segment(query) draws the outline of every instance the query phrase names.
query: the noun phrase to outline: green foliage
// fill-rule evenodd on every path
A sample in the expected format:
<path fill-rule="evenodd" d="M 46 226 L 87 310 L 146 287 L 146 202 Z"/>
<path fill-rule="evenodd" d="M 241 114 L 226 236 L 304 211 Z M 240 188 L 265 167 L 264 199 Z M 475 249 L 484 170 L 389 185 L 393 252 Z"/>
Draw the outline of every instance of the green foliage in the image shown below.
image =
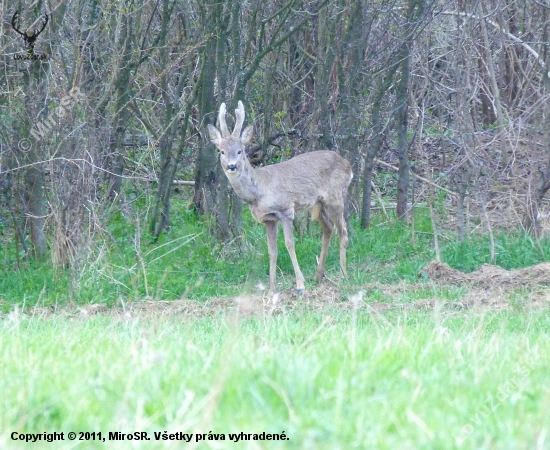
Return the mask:
<path fill-rule="evenodd" d="M 416 281 L 420 268 L 433 258 L 431 230 L 431 223 L 429 217 L 423 212 L 418 212 L 415 218 L 415 236 L 413 241 L 412 235 L 413 231 L 408 225 L 395 219 L 388 221 L 381 215 L 375 216 L 370 229 L 362 232 L 359 227 L 359 222 L 352 222 L 354 230 L 351 240 L 351 247 L 348 258 L 354 271 L 354 284 L 359 285 L 366 282 L 377 281 L 384 283 L 391 283 L 401 280 Z"/>
<path fill-rule="evenodd" d="M 496 264 L 506 269 L 514 269 L 529 266 L 543 262 L 547 260 L 546 255 L 550 255 L 550 239 L 544 239 L 537 243 L 529 236 L 525 234 L 520 234 L 500 233 L 495 236 Z M 469 242 L 460 243 L 456 242 L 452 242 L 446 246 L 442 256 L 443 261 L 455 268 L 466 272 L 470 272 L 476 269 L 485 263 L 490 263 L 490 242 L 488 236 L 482 236 L 474 235 Z"/>
<path fill-rule="evenodd" d="M 184 204 L 174 200 L 171 231 L 163 234 L 155 245 L 147 233 L 147 217 L 131 218 L 121 212 L 112 213 L 105 232 L 72 269 L 54 269 L 50 262 L 24 262 L 16 269 L 14 251 L 5 247 L 3 257 L 6 262 L 0 280 L 0 306 L 7 311 L 14 305 L 62 305 L 68 302 L 112 304 L 146 298 L 170 300 L 184 297 L 201 300 L 213 297 L 230 296 L 254 291 L 257 284 L 267 285 L 269 263 L 264 227 L 255 223 L 247 208 L 244 213 L 244 234 L 228 244 L 220 244 L 208 231 L 207 218 L 199 220 Z M 434 258 L 433 241 L 429 211 L 420 208 L 415 211 L 414 227 L 383 215 L 375 215 L 370 230 L 360 230 L 358 219 L 352 218 L 348 254 L 348 281 L 340 286 L 343 293 L 349 293 L 367 283 L 419 282 L 418 275 L 422 267 Z M 545 255 L 550 253 L 550 240 L 533 241 L 529 236 L 497 233 L 495 237 L 497 264 L 507 269 L 523 267 L 545 261 Z M 468 243 L 446 242 L 441 251 L 443 261 L 460 270 L 471 271 L 490 261 L 490 244 L 487 237 L 474 235 Z M 296 251 L 309 289 L 315 285 L 313 281 L 321 243 L 321 229 L 313 222 L 308 232 L 297 238 Z M 280 231 L 279 236 L 278 281 L 283 289 L 292 289 L 294 282 L 293 268 Z M 339 280 L 338 237 L 334 234 L 327 262 L 327 276 L 333 280 Z M 456 299 L 456 290 L 444 290 L 438 294 Z M 422 295 L 417 293 L 402 301 L 410 301 Z M 379 294 L 379 301 L 390 300 Z"/>

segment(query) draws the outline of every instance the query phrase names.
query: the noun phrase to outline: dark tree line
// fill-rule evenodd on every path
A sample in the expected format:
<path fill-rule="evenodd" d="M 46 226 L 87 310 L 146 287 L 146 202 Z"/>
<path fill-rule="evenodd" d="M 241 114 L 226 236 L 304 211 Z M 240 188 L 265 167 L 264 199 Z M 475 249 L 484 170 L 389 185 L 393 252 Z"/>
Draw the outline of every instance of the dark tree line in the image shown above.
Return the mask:
<path fill-rule="evenodd" d="M 419 0 L 250 0 L 245 2 L 176 0 L 131 1 L 80 0 L 52 5 L 39 0 L 28 10 L 22 2 L 3 6 L 1 44 L 3 69 L 0 73 L 0 224 L 3 243 L 17 245 L 16 255 L 43 257 L 51 253 L 55 265 L 73 265 L 103 230 L 109 214 L 118 209 L 125 213 L 139 195 L 152 199 L 138 215 L 146 221 L 153 240 L 170 227 L 174 180 L 193 181 L 192 204 L 198 214 L 212 215 L 218 237 L 225 242 L 240 233 L 242 203 L 231 191 L 217 161 L 217 153 L 204 134 L 206 125 L 215 123 L 219 103 L 226 102 L 230 111 L 242 100 L 255 127 L 255 144 L 248 150 L 255 165 L 268 164 L 314 149 L 334 149 L 351 162 L 355 176 L 351 189 L 351 209 L 365 229 L 370 226 L 372 205 L 378 202 L 377 172 L 395 169 L 395 198 L 384 199 L 395 206 L 396 216 L 406 221 L 417 198 L 433 198 L 433 189 L 447 193 L 459 238 L 467 239 L 471 212 L 477 207 L 489 226 L 497 224 L 500 204 L 508 200 L 520 217 L 519 226 L 540 234 L 540 211 L 550 184 L 549 40 L 550 7 L 539 1 L 492 0 L 488 2 Z M 11 26 L 16 10 L 21 30 L 41 26 L 44 13 L 50 20 L 34 43 L 35 60 L 15 57 L 26 52 L 26 42 Z M 495 191 L 499 179 L 521 177 L 507 200 Z M 78 92 L 78 99 L 59 109 L 69 92 Z"/>

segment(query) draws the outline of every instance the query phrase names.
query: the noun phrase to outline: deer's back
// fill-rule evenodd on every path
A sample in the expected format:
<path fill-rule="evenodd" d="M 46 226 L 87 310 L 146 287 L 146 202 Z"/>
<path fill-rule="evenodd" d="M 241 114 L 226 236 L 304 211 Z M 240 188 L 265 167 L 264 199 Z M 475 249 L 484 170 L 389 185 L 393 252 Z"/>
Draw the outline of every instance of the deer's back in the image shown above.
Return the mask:
<path fill-rule="evenodd" d="M 254 217 L 259 221 L 279 219 L 279 213 L 289 218 L 293 218 L 296 210 L 312 208 L 318 202 L 323 203 L 342 202 L 352 177 L 350 164 L 336 153 L 332 151 L 316 151 L 299 155 L 287 161 L 260 168 L 256 170 L 258 181 L 262 186 L 263 196 L 254 205 L 250 205 Z"/>
<path fill-rule="evenodd" d="M 325 185 L 328 180 L 345 186 L 349 185 L 351 174 L 351 167 L 349 163 L 335 152 L 331 151 L 315 151 L 302 154 L 294 157 L 289 160 L 257 169 L 257 172 L 266 180 L 271 180 L 275 186 L 275 181 L 278 181 L 285 186 L 289 185 L 288 180 L 291 179 L 299 184 L 305 184 L 299 180 L 306 180 L 311 182 L 309 184 L 317 185 L 319 180 L 323 180 Z M 275 176 L 277 180 L 272 180 Z"/>

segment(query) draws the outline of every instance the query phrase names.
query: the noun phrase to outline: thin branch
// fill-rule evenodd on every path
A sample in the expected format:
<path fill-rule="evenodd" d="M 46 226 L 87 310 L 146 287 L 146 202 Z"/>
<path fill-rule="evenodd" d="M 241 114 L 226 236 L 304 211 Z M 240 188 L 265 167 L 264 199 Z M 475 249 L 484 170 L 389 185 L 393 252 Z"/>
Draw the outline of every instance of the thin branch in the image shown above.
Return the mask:
<path fill-rule="evenodd" d="M 421 181 L 439 189 L 453 196 L 458 196 L 458 194 L 457 193 L 439 185 L 411 171 L 412 175 L 416 178 Z M 398 168 L 386 162 L 382 161 L 377 158 L 374 158 L 374 162 L 383 166 L 390 168 L 395 171 L 398 171 Z"/>
<path fill-rule="evenodd" d="M 446 15 L 451 15 L 464 17 L 467 19 L 485 20 L 487 24 L 491 25 L 493 27 L 510 38 L 510 39 L 524 47 L 527 51 L 533 55 L 539 64 L 543 69 L 546 69 L 546 65 L 544 60 L 540 56 L 533 48 L 516 36 L 504 29 L 497 23 L 489 19 L 485 18 L 481 18 L 471 13 L 462 12 L 454 11 L 442 11 L 441 14 Z M 550 77 L 550 71 L 549 74 Z"/>

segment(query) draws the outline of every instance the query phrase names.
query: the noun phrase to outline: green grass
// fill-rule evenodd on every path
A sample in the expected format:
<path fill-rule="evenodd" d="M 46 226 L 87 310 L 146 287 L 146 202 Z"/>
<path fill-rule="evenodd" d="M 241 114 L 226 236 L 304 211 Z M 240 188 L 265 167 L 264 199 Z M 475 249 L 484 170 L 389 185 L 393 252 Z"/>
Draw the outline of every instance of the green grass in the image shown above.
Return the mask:
<path fill-rule="evenodd" d="M 184 297 L 199 300 L 254 291 L 256 283 L 267 284 L 269 265 L 264 227 L 254 222 L 245 208 L 243 236 L 226 245 L 219 244 L 209 233 L 207 223 L 199 221 L 183 209 L 174 217 L 172 230 L 162 236 L 160 242 L 153 245 L 144 230 L 147 224 L 129 220 L 121 214 L 113 215 L 106 233 L 82 257 L 74 269 L 54 269 L 51 262 L 24 261 L 18 269 L 9 244 L 4 247 L 4 262 L 0 280 L 0 310 L 7 311 L 15 305 L 63 305 L 70 301 L 77 303 L 103 303 L 110 304 L 147 298 L 170 300 Z M 396 220 L 386 220 L 381 216 L 375 216 L 371 229 L 362 231 L 357 220 L 353 218 L 348 251 L 348 282 L 342 286 L 343 290 L 374 282 L 395 283 L 402 281 L 417 282 L 420 269 L 434 258 L 431 223 L 426 211 L 419 210 L 415 218 L 414 236 L 410 227 Z M 523 267 L 547 260 L 546 255 L 550 255 L 550 238 L 536 243 L 527 235 L 497 232 L 495 239 L 497 255 L 496 263 L 508 269 Z M 490 261 L 490 247 L 487 237 L 473 235 L 468 243 L 442 242 L 442 259 L 457 269 L 471 271 Z M 320 228 L 313 222 L 309 234 L 297 238 L 296 249 L 299 262 L 306 278 L 306 287 L 312 288 L 321 242 Z M 294 282 L 292 264 L 284 246 L 282 233 L 279 233 L 278 281 L 282 289 L 292 289 Z M 327 263 L 327 273 L 333 280 L 338 278 L 338 240 L 334 235 Z"/>
<path fill-rule="evenodd" d="M 74 442 L 21 444 L 11 439 L 11 433 L 74 432 L 100 432 L 107 438 L 109 432 L 146 432 L 152 441 L 128 443 L 88 442 L 77 448 L 161 448 L 168 443 L 155 441 L 153 432 L 224 433 L 226 442 L 201 442 L 198 448 L 421 449 L 511 449 L 548 447 L 550 392 L 547 379 L 550 368 L 550 316 L 545 312 L 469 312 L 465 314 L 402 311 L 376 315 L 328 310 L 299 310 L 273 317 L 241 319 L 221 316 L 211 318 L 159 317 L 124 319 L 101 316 L 86 319 L 24 317 L 13 313 L 0 323 L 0 448 L 74 448 Z M 229 443 L 229 433 L 284 433 L 289 441 Z M 174 442 L 167 448 L 186 448 L 186 443 Z"/>
<path fill-rule="evenodd" d="M 18 267 L 13 245 L 5 241 L 0 287 L 0 394 L 0 448 L 176 448 L 417 449 L 486 449 L 549 448 L 550 389 L 547 378 L 550 362 L 549 314 L 531 309 L 532 288 L 520 288 L 505 294 L 511 308 L 501 311 L 409 308 L 379 313 L 327 306 L 314 310 L 298 303 L 293 310 L 271 317 L 238 318 L 218 312 L 208 316 L 94 316 L 86 318 L 32 315 L 31 305 L 104 304 L 111 305 L 146 299 L 203 299 L 254 292 L 256 283 L 268 283 L 268 261 L 264 227 L 254 224 L 247 210 L 242 237 L 225 246 L 218 243 L 208 233 L 208 222 L 197 221 L 189 212 L 179 209 L 172 230 L 153 245 L 145 232 L 146 224 L 115 213 L 105 231 L 72 269 L 54 269 L 50 262 L 21 261 Z M 437 286 L 418 278 L 419 270 L 434 257 L 430 218 L 422 210 L 415 218 L 415 228 L 377 215 L 370 230 L 362 230 L 353 218 L 348 253 L 348 281 L 338 286 L 344 303 L 361 290 L 365 304 L 380 302 L 403 304 L 426 299 L 457 301 L 467 292 L 468 287 Z M 535 242 L 526 235 L 495 232 L 496 263 L 511 270 L 544 261 L 550 253 L 550 238 Z M 11 433 L 71 432 L 100 432 L 107 441 L 109 432 L 146 432 L 151 441 L 23 443 L 12 440 Z M 490 261 L 490 249 L 487 237 L 473 235 L 468 243 L 441 241 L 442 261 L 468 272 Z M 297 238 L 297 253 L 308 288 L 312 286 L 320 244 L 320 229 L 313 223 L 309 233 Z M 227 441 L 156 441 L 153 433 L 222 433 Z M 294 274 L 280 232 L 278 280 L 282 289 L 293 290 Z M 290 440 L 229 442 L 229 433 L 283 433 Z M 327 263 L 328 277 L 338 279 L 338 243 L 334 238 Z"/>

